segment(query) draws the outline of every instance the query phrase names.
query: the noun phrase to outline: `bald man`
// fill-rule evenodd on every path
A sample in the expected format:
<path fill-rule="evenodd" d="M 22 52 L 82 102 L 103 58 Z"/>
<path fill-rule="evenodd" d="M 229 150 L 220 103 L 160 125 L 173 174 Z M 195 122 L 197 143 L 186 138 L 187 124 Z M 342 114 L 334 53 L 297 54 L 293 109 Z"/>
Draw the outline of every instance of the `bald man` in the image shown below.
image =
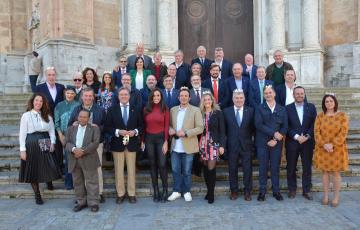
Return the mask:
<path fill-rule="evenodd" d="M 243 71 L 243 77 L 248 78 L 250 80 L 256 79 L 256 75 L 257 67 L 258 66 L 254 65 L 254 59 L 253 55 L 248 53 L 249 54 L 246 54 L 244 58 Z"/>

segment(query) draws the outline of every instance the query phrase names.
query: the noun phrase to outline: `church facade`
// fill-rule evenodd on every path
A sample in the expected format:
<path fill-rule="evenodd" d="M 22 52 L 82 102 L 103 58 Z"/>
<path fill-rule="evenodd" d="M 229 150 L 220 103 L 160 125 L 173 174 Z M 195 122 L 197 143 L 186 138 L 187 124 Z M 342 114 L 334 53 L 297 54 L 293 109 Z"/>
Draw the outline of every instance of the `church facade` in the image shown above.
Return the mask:
<path fill-rule="evenodd" d="M 174 50 L 183 49 L 187 61 L 196 55 L 196 47 L 200 45 L 207 47 L 207 56 L 213 60 L 214 47 L 224 47 L 225 58 L 242 63 L 246 52 L 254 55 L 255 64 L 266 66 L 273 61 L 272 55 L 275 50 L 282 50 L 285 55 L 285 60 L 294 66 L 297 76 L 297 83 L 309 87 L 360 87 L 360 0 L 177 0 L 2 0 L 0 4 L 0 93 L 21 93 L 29 91 L 29 83 L 27 75 L 28 64 L 31 51 L 36 50 L 42 58 L 44 67 L 55 66 L 58 73 L 58 82 L 69 83 L 73 73 L 89 66 L 97 69 L 100 75 L 106 70 L 112 70 L 119 55 L 128 55 L 134 52 L 136 43 L 144 42 L 146 53 L 150 55 L 158 50 L 163 54 L 164 61 L 168 64 L 173 61 Z"/>

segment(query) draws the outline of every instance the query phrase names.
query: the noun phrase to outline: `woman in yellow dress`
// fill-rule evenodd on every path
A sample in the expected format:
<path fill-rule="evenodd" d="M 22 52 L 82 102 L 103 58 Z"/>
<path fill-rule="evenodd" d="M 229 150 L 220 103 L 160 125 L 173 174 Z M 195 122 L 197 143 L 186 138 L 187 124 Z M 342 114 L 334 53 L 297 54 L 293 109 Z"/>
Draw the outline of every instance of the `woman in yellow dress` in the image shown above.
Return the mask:
<path fill-rule="evenodd" d="M 343 112 L 338 111 L 338 103 L 334 94 L 327 94 L 323 97 L 322 104 L 322 108 L 323 112 L 318 114 L 315 123 L 315 151 L 314 164 L 316 168 L 323 172 L 322 179 L 324 194 L 322 201 L 323 206 L 329 204 L 329 190 L 330 178 L 332 178 L 334 196 L 331 205 L 334 207 L 338 206 L 340 197 L 341 179 L 340 172 L 348 170 L 348 149 L 346 141 L 349 125 L 349 120 L 346 114 Z"/>

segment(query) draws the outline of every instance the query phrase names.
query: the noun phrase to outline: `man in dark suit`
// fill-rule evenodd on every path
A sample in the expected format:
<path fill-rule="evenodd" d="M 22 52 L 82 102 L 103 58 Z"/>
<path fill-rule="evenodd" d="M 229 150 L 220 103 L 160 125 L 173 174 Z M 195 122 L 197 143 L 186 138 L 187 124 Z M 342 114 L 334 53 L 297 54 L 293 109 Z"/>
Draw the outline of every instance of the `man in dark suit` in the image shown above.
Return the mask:
<path fill-rule="evenodd" d="M 136 177 L 135 175 L 136 153 L 140 148 L 140 141 L 139 137 L 143 130 L 142 112 L 135 106 L 129 103 L 130 97 L 130 90 L 124 87 L 119 89 L 118 94 L 120 104 L 116 104 L 111 107 L 108 112 L 105 124 L 105 132 L 112 136 L 111 143 L 111 151 L 113 152 L 117 197 L 116 203 L 120 204 L 124 201 L 127 194 L 130 203 L 136 203 Z M 124 176 L 124 166 L 126 160 L 127 172 L 127 190 L 125 189 Z"/>
<path fill-rule="evenodd" d="M 314 143 L 314 125 L 317 114 L 316 109 L 314 105 L 305 101 L 305 89 L 300 86 L 294 87 L 294 94 L 295 102 L 286 106 L 286 108 L 288 119 L 288 130 L 285 144 L 286 148 L 287 170 L 287 182 L 289 191 L 288 198 L 295 198 L 297 186 L 296 171 L 297 162 L 300 154 L 302 163 L 302 186 L 304 199 L 313 200 L 311 193 L 311 180 L 312 170 L 311 172 Z"/>
<path fill-rule="evenodd" d="M 244 106 L 245 98 L 243 91 L 241 89 L 233 91 L 232 101 L 233 99 L 234 106 L 229 107 L 224 110 L 224 117 L 226 125 L 227 147 L 229 162 L 229 177 L 231 194 L 230 195 L 230 200 L 236 200 L 238 196 L 238 161 L 241 157 L 241 160 L 244 178 L 243 182 L 244 184 L 244 198 L 247 202 L 251 200 L 252 182 L 252 154 L 253 150 L 254 122 L 254 109 L 250 107 Z"/>
<path fill-rule="evenodd" d="M 146 83 L 146 87 L 142 88 L 140 91 L 142 98 L 142 108 L 143 108 L 147 105 L 148 101 L 148 98 L 150 94 L 151 90 L 155 89 L 157 84 L 157 81 L 154 75 L 149 75 L 147 78 Z"/>
<path fill-rule="evenodd" d="M 225 80 L 221 79 L 219 79 L 220 67 L 215 63 L 213 63 L 210 68 L 210 72 L 211 78 L 207 80 L 202 82 L 202 87 L 210 89 L 212 93 L 214 96 L 216 103 L 218 103 L 221 108 L 222 109 L 227 107 L 228 103 L 228 99 L 229 91 Z"/>
<path fill-rule="evenodd" d="M 155 62 L 150 65 L 150 69 L 153 76 L 154 75 L 157 81 L 157 87 L 161 88 L 162 89 L 164 88 L 163 83 L 163 79 L 167 74 L 167 67 L 165 63 L 163 62 L 162 61 L 162 56 L 160 52 L 156 52 L 153 57 L 154 61 Z"/>
<path fill-rule="evenodd" d="M 77 202 L 76 206 L 73 209 L 74 213 L 80 211 L 88 205 L 90 206 L 92 212 L 97 212 L 99 209 L 99 188 L 97 168 L 101 165 L 98 157 L 97 150 L 100 138 L 100 131 L 98 126 L 94 126 L 89 123 L 90 113 L 88 110 L 80 110 L 78 117 L 78 126 L 70 126 L 67 131 L 66 138 L 66 150 L 71 153 L 69 156 L 69 170 L 72 174 Z"/>
<path fill-rule="evenodd" d="M 264 97 L 263 90 L 265 86 L 273 84 L 271 80 L 266 80 L 265 77 L 266 76 L 265 67 L 261 66 L 260 65 L 257 69 L 256 74 L 256 78 L 250 81 L 248 93 L 248 101 L 250 106 L 255 109 L 261 104 L 264 102 Z"/>
<path fill-rule="evenodd" d="M 199 107 L 201 98 L 204 92 L 209 91 L 210 91 L 210 89 L 202 87 L 201 86 L 201 80 L 200 76 L 196 75 L 193 75 L 191 78 L 191 82 L 192 88 L 190 91 L 190 101 L 189 103 L 194 106 Z"/>
<path fill-rule="evenodd" d="M 127 67 L 129 70 L 134 69 L 135 69 L 135 62 L 137 57 L 142 57 L 144 61 L 144 69 L 149 69 L 150 65 L 151 65 L 152 61 L 151 57 L 144 55 L 144 44 L 140 42 L 136 44 L 136 52 L 134 55 L 130 55 L 127 59 Z"/>
<path fill-rule="evenodd" d="M 123 74 L 128 73 L 129 71 L 129 69 L 127 67 L 127 58 L 125 56 L 121 56 L 119 59 L 119 62 L 115 67 L 113 71 L 112 77 L 116 88 L 118 88 L 122 87 L 121 79 Z"/>
<path fill-rule="evenodd" d="M 83 89 L 83 76 L 81 72 L 76 72 L 75 74 L 74 72 L 73 78 L 74 86 L 73 84 L 75 91 L 76 94 L 75 99 L 76 101 L 80 101 L 81 99 L 81 93 Z"/>
<path fill-rule="evenodd" d="M 245 64 L 243 64 L 243 77 L 248 78 L 251 82 L 251 80 L 256 79 L 256 75 L 257 67 L 258 66 L 254 65 L 254 59 L 252 55 L 250 54 L 246 54 L 244 60 L 245 60 Z"/>
<path fill-rule="evenodd" d="M 47 67 L 45 71 L 46 78 L 46 82 L 38 85 L 36 87 L 36 92 L 43 93 L 47 99 L 50 107 L 50 110 L 53 117 L 55 107 L 58 103 L 64 100 L 64 96 L 63 92 L 65 88 L 64 85 L 56 83 L 56 71 L 54 67 Z"/>
<path fill-rule="evenodd" d="M 169 110 L 173 107 L 179 105 L 180 103 L 178 98 L 179 94 L 179 90 L 174 88 L 173 87 L 173 80 L 171 76 L 169 75 L 167 75 L 164 77 L 163 84 L 165 88 L 163 90 L 162 88 L 162 93 L 164 100 L 165 103 Z"/>
<path fill-rule="evenodd" d="M 210 78 L 210 67 L 213 62 L 213 61 L 207 58 L 206 57 L 206 48 L 203 46 L 199 46 L 197 49 L 197 55 L 198 57 L 193 59 L 191 62 L 191 65 L 195 63 L 199 63 L 202 67 L 201 72 L 201 80 L 204 81 Z"/>
<path fill-rule="evenodd" d="M 142 107 L 142 96 L 139 90 L 132 86 L 131 76 L 130 75 L 126 73 L 127 74 L 123 74 L 121 81 L 122 83 L 122 87 L 124 87 L 130 90 L 130 104 L 137 106 L 140 111 L 141 111 Z M 119 103 L 118 98 L 116 99 L 116 103 Z"/>
<path fill-rule="evenodd" d="M 221 70 L 220 77 L 225 80 L 232 76 L 232 71 L 233 63 L 225 59 L 224 58 L 224 54 L 223 49 L 222 47 L 219 47 L 215 48 L 215 58 L 214 62 L 219 65 Z"/>
<path fill-rule="evenodd" d="M 294 102 L 293 90 L 296 86 L 295 82 L 296 78 L 295 71 L 293 70 L 287 70 L 285 73 L 285 78 L 284 76 L 285 82 L 285 83 L 279 85 L 275 88 L 276 94 L 276 102 L 283 106 L 285 106 Z"/>
<path fill-rule="evenodd" d="M 171 63 L 176 66 L 176 73 L 175 88 L 178 89 L 179 89 L 184 86 L 189 87 L 190 85 L 190 77 L 191 73 L 190 68 L 191 68 L 189 64 L 183 62 L 184 55 L 183 52 L 181 50 L 177 50 L 175 53 L 175 62 Z M 168 70 L 168 75 L 173 75 L 169 73 L 169 71 Z M 171 66 L 167 67 L 170 68 L 170 67 Z"/>
<path fill-rule="evenodd" d="M 265 102 L 257 107 L 255 115 L 256 138 L 255 141 L 257 153 L 257 157 L 259 161 L 259 180 L 260 186 L 259 190 L 258 201 L 264 201 L 267 188 L 268 168 L 270 164 L 272 190 L 273 194 L 277 201 L 282 201 L 283 198 L 280 192 L 279 177 L 281 154 L 283 143 L 287 130 L 288 125 L 286 109 L 282 106 L 275 102 L 275 90 L 270 86 L 266 86 L 264 92 Z"/>
<path fill-rule="evenodd" d="M 235 89 L 242 89 L 244 93 L 245 97 L 245 105 L 248 105 L 248 96 L 249 80 L 248 78 L 244 78 L 242 75 L 243 69 L 241 64 L 239 63 L 234 63 L 233 68 L 233 76 L 227 79 L 227 87 L 229 91 L 230 95 Z M 229 106 L 232 106 L 233 104 L 232 100 L 229 100 Z"/>

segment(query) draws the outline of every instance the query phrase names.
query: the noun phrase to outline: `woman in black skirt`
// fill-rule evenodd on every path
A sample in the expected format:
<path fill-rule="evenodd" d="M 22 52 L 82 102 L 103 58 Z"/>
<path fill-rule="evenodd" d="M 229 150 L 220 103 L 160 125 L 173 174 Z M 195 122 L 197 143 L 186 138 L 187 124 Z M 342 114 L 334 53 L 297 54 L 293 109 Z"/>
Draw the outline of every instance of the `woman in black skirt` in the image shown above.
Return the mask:
<path fill-rule="evenodd" d="M 27 111 L 22 115 L 21 119 L 19 136 L 21 165 L 20 167 L 19 182 L 30 183 L 34 191 L 36 204 L 43 204 L 39 189 L 39 183 L 50 182 L 61 177 L 60 171 L 57 166 L 53 157 L 55 141 L 55 132 L 53 120 L 50 114 L 49 106 L 45 96 L 39 93 L 34 93 L 28 103 Z"/>

